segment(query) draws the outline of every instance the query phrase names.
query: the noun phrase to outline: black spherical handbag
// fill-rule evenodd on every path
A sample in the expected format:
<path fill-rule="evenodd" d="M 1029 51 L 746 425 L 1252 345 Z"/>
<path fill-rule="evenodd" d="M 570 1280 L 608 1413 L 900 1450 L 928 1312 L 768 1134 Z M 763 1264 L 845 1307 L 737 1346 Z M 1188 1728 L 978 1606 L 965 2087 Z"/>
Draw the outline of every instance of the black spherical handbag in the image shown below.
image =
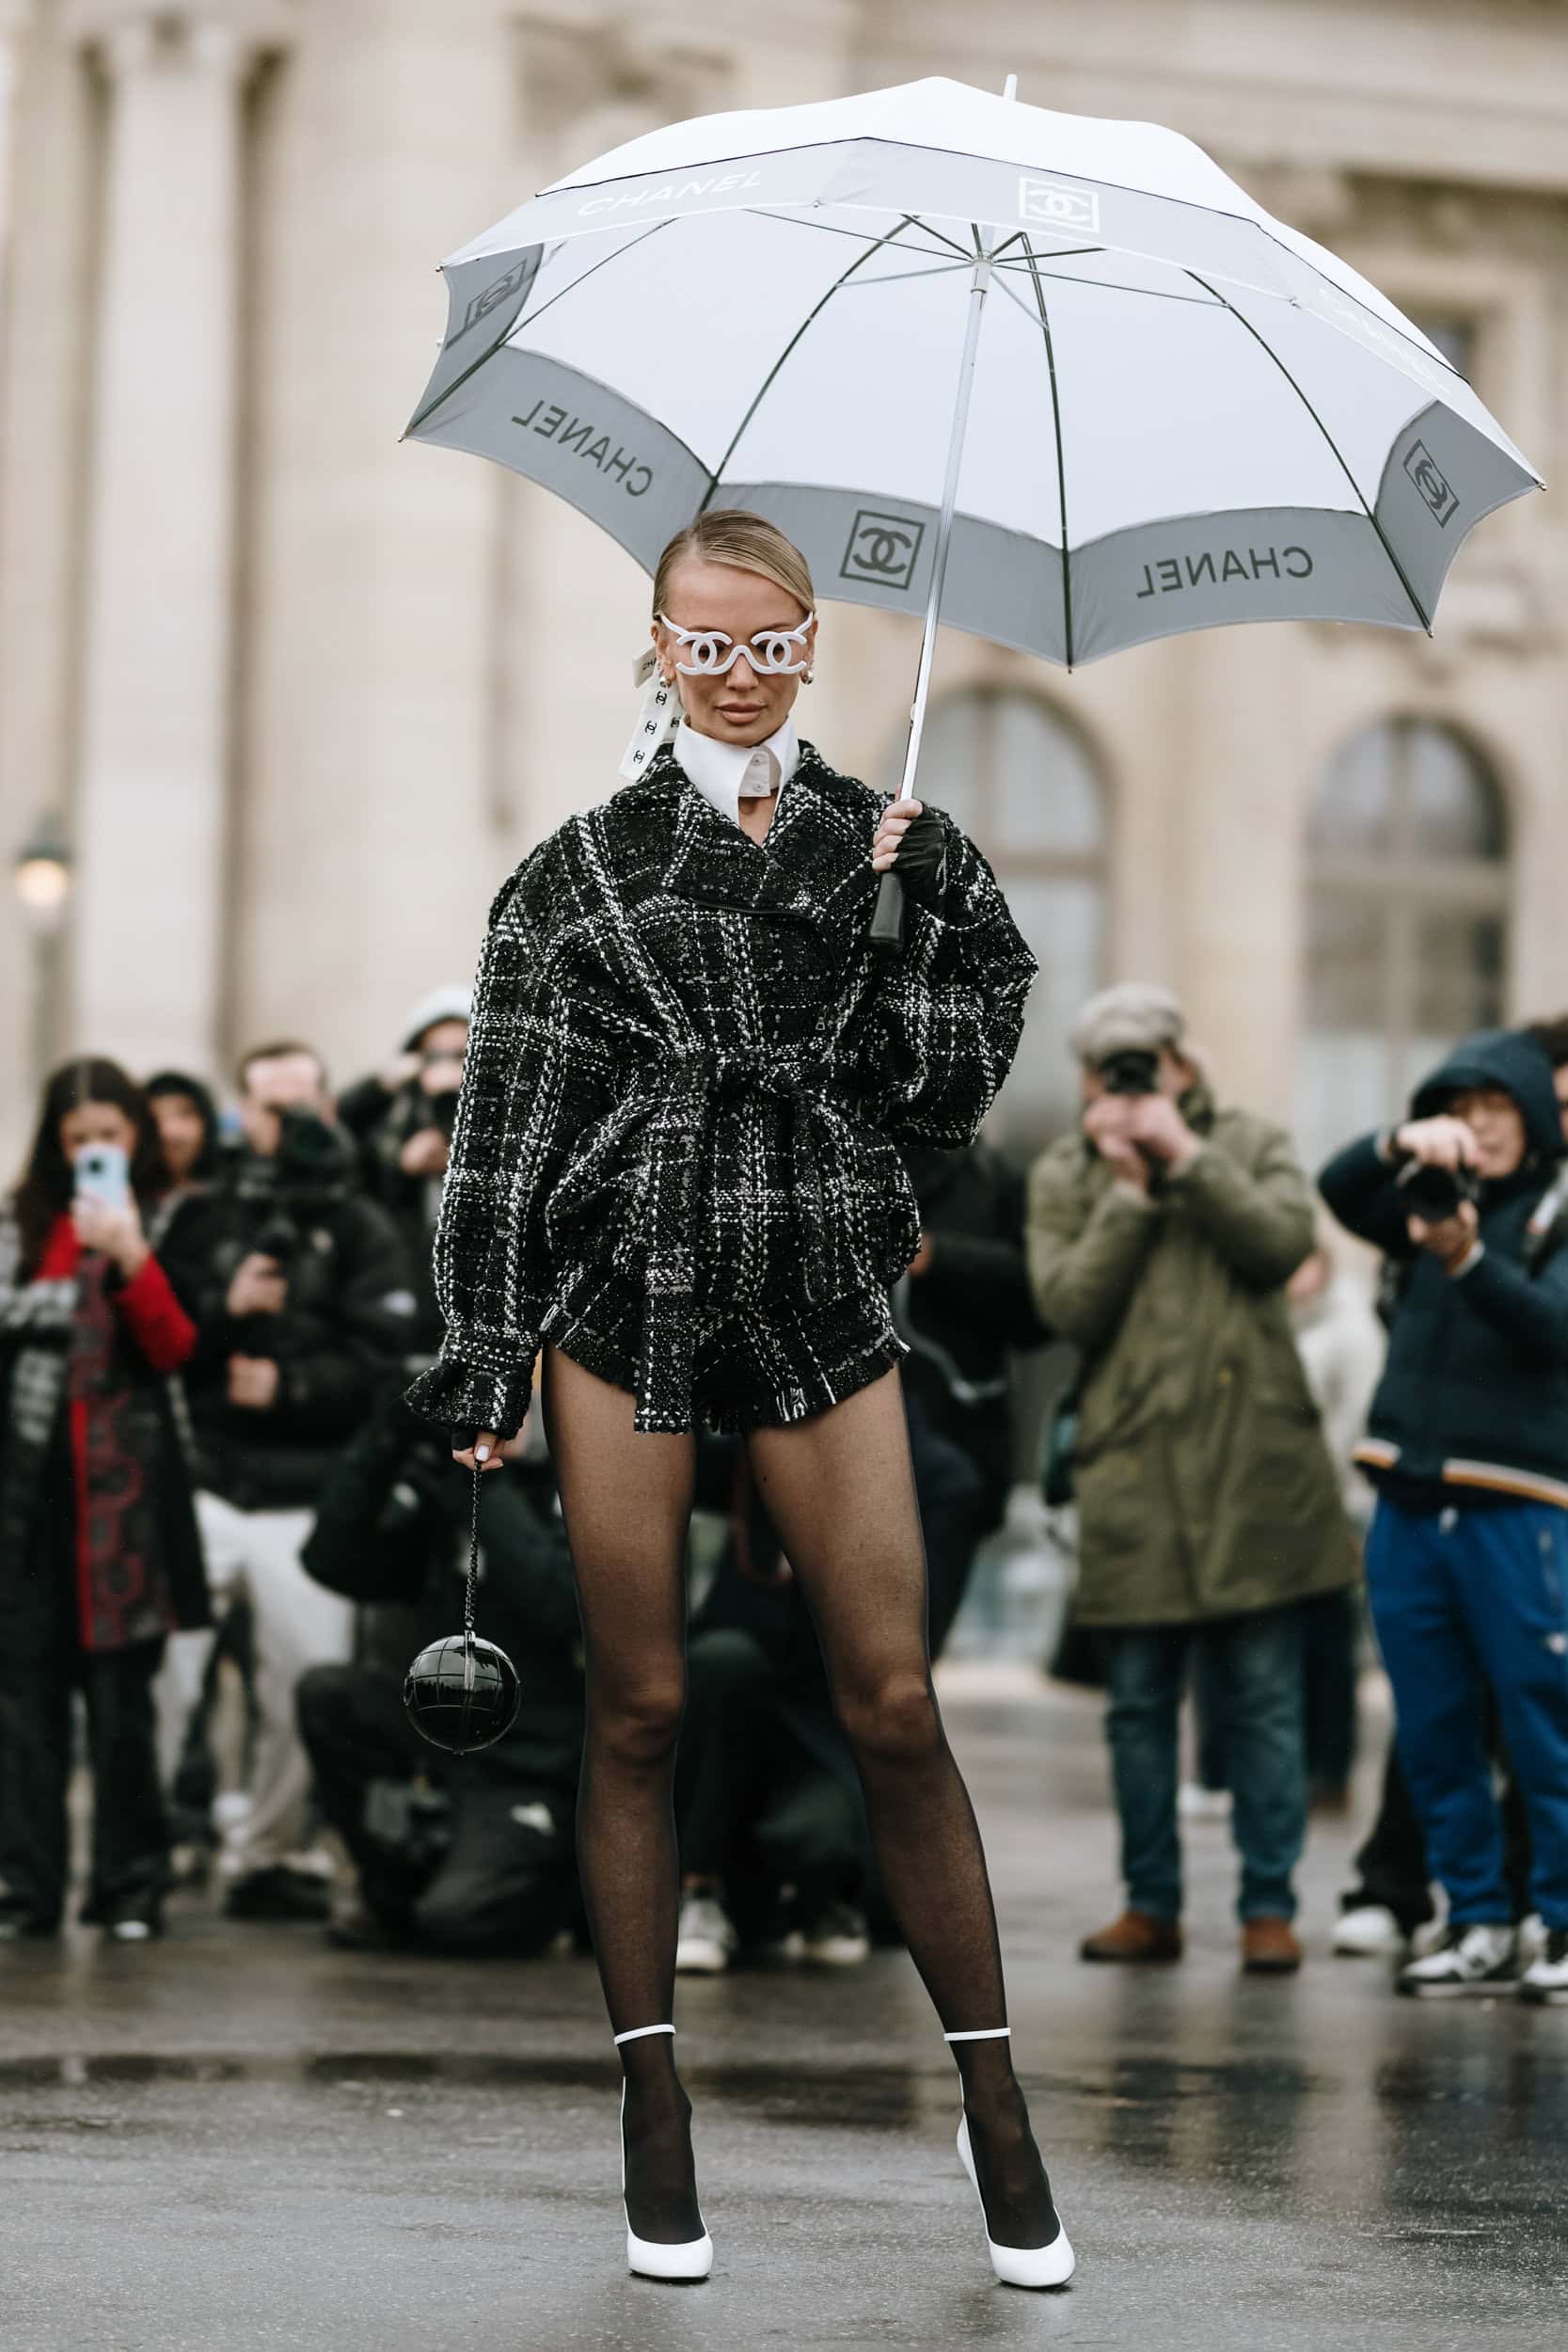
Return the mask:
<path fill-rule="evenodd" d="M 462 1631 L 426 1645 L 412 1661 L 404 1681 L 404 1703 L 412 1726 L 431 1744 L 454 1755 L 469 1754 L 494 1744 L 511 1729 L 519 1711 L 520 1691 L 516 1671 L 506 1652 L 474 1632 L 474 1609 L 479 1553 L 479 1501 L 482 1470 L 474 1470 L 469 1553 Z"/>

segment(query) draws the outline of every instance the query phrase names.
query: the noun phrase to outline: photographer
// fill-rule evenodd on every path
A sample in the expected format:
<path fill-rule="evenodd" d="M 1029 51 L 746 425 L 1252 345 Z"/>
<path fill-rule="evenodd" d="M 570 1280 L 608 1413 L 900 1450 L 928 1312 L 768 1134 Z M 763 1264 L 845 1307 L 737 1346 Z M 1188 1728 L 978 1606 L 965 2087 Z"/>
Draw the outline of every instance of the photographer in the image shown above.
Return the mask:
<path fill-rule="evenodd" d="M 334 1920 L 332 1941 L 359 1949 L 412 1943 L 450 1952 L 527 1955 L 542 1949 L 577 1914 L 572 1827 L 582 1741 L 581 1634 L 575 1585 L 547 1459 L 533 1444 L 531 1425 L 505 1449 L 511 1468 L 483 1483 L 480 1516 L 480 1609 L 484 1629 L 516 1662 L 522 1697 L 515 1725 L 495 1745 L 467 1756 L 451 1756 L 420 1740 L 403 1706 L 404 1664 L 319 1664 L 299 1682 L 296 1711 L 324 1811 L 347 1846 L 359 1873 L 360 1910 Z M 468 1482 L 453 1478 L 446 1438 L 410 1412 L 394 1391 L 342 1455 L 324 1492 L 302 1562 L 311 1577 L 353 1603 L 416 1607 L 415 1646 L 451 1633 L 461 1625 L 471 1498 Z"/>
<path fill-rule="evenodd" d="M 1031 1170 L 1028 1245 L 1036 1304 L 1043 1320 L 1084 1351 L 1075 1470 L 1081 1544 L 1076 1621 L 1099 1631 L 1110 1695 L 1108 1730 L 1128 1894 L 1124 1915 L 1080 1947 L 1086 1961 L 1160 1962 L 1180 1957 L 1181 1862 L 1177 1822 L 1178 1722 L 1188 1652 L 1197 1645 L 1211 1668 L 1235 1792 L 1231 1825 L 1241 1858 L 1242 1960 L 1249 1972 L 1282 1973 L 1300 1965 L 1291 1880 L 1306 1824 L 1301 1600 L 1352 1584 L 1358 1564 L 1318 1417 L 1295 1345 L 1283 1287 L 1314 1245 L 1311 1192 L 1280 1130 L 1244 1112 L 1217 1108 L 1188 1049 L 1180 1005 L 1164 989 L 1126 984 L 1089 1000 L 1073 1029 L 1085 1102 L 1081 1132 L 1050 1149 Z"/>
<path fill-rule="evenodd" d="M 253 1050 L 239 1068 L 244 1147 L 223 1168 L 208 1208 L 199 1349 L 186 1378 L 200 1470 L 199 1518 L 214 1590 L 228 1599 L 243 1589 L 254 1614 L 256 1729 L 249 1815 L 225 1862 L 232 1877 L 227 1906 L 235 1916 L 322 1915 L 325 1890 L 283 1864 L 300 1825 L 309 1772 L 293 1723 L 293 1687 L 307 1665 L 349 1655 L 353 1611 L 305 1575 L 298 1559 L 324 1481 L 344 1441 L 364 1420 L 381 1380 L 403 1365 L 414 1307 L 400 1243 L 385 1214 L 355 1191 L 352 1147 L 334 1125 L 320 1059 L 309 1048 L 288 1041 Z M 175 1644 L 163 1699 L 185 1715 L 199 1688 L 209 1642 Z"/>
<path fill-rule="evenodd" d="M 417 1304 L 408 1345 L 421 1357 L 434 1358 L 440 1344 L 442 1324 L 435 1295 L 433 1257 L 434 1238 L 463 1072 L 471 996 L 467 988 L 449 987 L 433 992 L 413 1011 L 402 1052 L 385 1068 L 347 1090 L 339 1101 L 339 1118 L 358 1144 L 360 1174 L 365 1192 L 387 1211 L 398 1228 L 411 1271 Z"/>
<path fill-rule="evenodd" d="M 1365 1564 L 1373 1617 L 1395 1695 L 1399 1757 L 1433 1870 L 1449 1897 L 1445 1944 L 1402 1969 L 1399 1989 L 1418 1996 L 1493 1990 L 1517 1977 L 1516 1937 L 1485 1732 L 1489 1686 L 1530 1829 L 1532 1900 L 1544 1927 L 1544 1947 L 1524 1972 L 1520 1990 L 1536 2001 L 1568 2000 L 1568 1263 L 1561 1214 L 1538 1215 L 1564 1152 L 1551 1061 L 1527 1033 L 1485 1032 L 1467 1040 L 1415 1093 L 1408 1122 L 1349 1146 L 1322 1173 L 1322 1194 L 1342 1225 L 1404 1265 L 1392 1299 L 1388 1360 L 1358 1456 L 1380 1492 Z"/>

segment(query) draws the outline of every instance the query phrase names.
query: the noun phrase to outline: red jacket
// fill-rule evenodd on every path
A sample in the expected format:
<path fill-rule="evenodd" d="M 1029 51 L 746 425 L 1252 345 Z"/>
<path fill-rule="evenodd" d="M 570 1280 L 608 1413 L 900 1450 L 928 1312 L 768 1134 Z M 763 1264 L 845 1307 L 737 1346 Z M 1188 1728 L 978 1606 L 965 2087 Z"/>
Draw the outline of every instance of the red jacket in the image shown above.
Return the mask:
<path fill-rule="evenodd" d="M 150 1368 L 163 1374 L 176 1371 L 192 1357 L 197 1342 L 197 1327 L 180 1305 L 156 1257 L 150 1253 L 137 1274 L 111 1294 L 129 1333 Z M 83 1251 L 71 1216 L 67 1213 L 55 1219 L 34 1279 L 40 1280 L 71 1279 L 78 1270 Z"/>
<path fill-rule="evenodd" d="M 84 1647 L 115 1647 L 179 1622 L 159 1540 L 136 1507 L 145 1502 L 152 1466 L 134 1445 L 106 1494 L 94 1486 L 94 1466 L 119 1417 L 115 1410 L 96 1427 L 87 1395 L 71 1391 L 66 1404 L 76 1507 L 74 1553 L 79 1629 Z M 198 1343 L 197 1326 L 181 1306 L 157 1258 L 150 1253 L 134 1278 L 105 1286 L 121 1335 L 153 1374 L 171 1375 L 190 1359 Z M 78 1275 L 84 1253 L 70 1213 L 55 1219 L 35 1275 L 35 1280 L 71 1280 Z"/>

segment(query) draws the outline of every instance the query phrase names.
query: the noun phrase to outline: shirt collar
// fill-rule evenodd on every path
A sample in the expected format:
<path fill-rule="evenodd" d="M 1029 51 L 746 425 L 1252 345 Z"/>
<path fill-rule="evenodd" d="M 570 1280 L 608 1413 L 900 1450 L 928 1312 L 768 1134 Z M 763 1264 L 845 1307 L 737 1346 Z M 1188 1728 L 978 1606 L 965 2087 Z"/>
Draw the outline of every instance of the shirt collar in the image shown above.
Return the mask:
<path fill-rule="evenodd" d="M 800 763 L 800 747 L 792 718 L 786 717 L 782 726 L 764 742 L 752 747 L 729 745 L 699 733 L 683 719 L 673 739 L 673 755 L 690 783 L 719 814 L 737 824 L 741 786 L 748 780 L 774 783 L 781 797 Z"/>

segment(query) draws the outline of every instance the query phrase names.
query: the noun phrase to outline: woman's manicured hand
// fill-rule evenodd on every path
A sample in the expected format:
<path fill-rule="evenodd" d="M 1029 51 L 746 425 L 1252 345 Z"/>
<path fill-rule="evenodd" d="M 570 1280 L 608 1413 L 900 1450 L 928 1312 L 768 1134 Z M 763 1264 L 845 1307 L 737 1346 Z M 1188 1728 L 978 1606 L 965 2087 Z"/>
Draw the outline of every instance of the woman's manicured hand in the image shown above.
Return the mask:
<path fill-rule="evenodd" d="M 523 1448 L 528 1423 L 526 1415 L 524 1423 L 513 1437 L 502 1440 L 494 1432 L 483 1431 L 474 1434 L 453 1430 L 452 1459 L 468 1470 L 496 1470 L 518 1456 Z M 461 1438 L 467 1438 L 469 1441 L 463 1445 L 454 1441 Z M 486 1458 L 479 1459 L 482 1451 Z"/>
<path fill-rule="evenodd" d="M 923 813 L 923 803 L 917 800 L 891 801 L 881 818 L 872 844 L 872 863 L 878 872 L 889 870 L 893 866 L 900 844 L 912 819 Z"/>

